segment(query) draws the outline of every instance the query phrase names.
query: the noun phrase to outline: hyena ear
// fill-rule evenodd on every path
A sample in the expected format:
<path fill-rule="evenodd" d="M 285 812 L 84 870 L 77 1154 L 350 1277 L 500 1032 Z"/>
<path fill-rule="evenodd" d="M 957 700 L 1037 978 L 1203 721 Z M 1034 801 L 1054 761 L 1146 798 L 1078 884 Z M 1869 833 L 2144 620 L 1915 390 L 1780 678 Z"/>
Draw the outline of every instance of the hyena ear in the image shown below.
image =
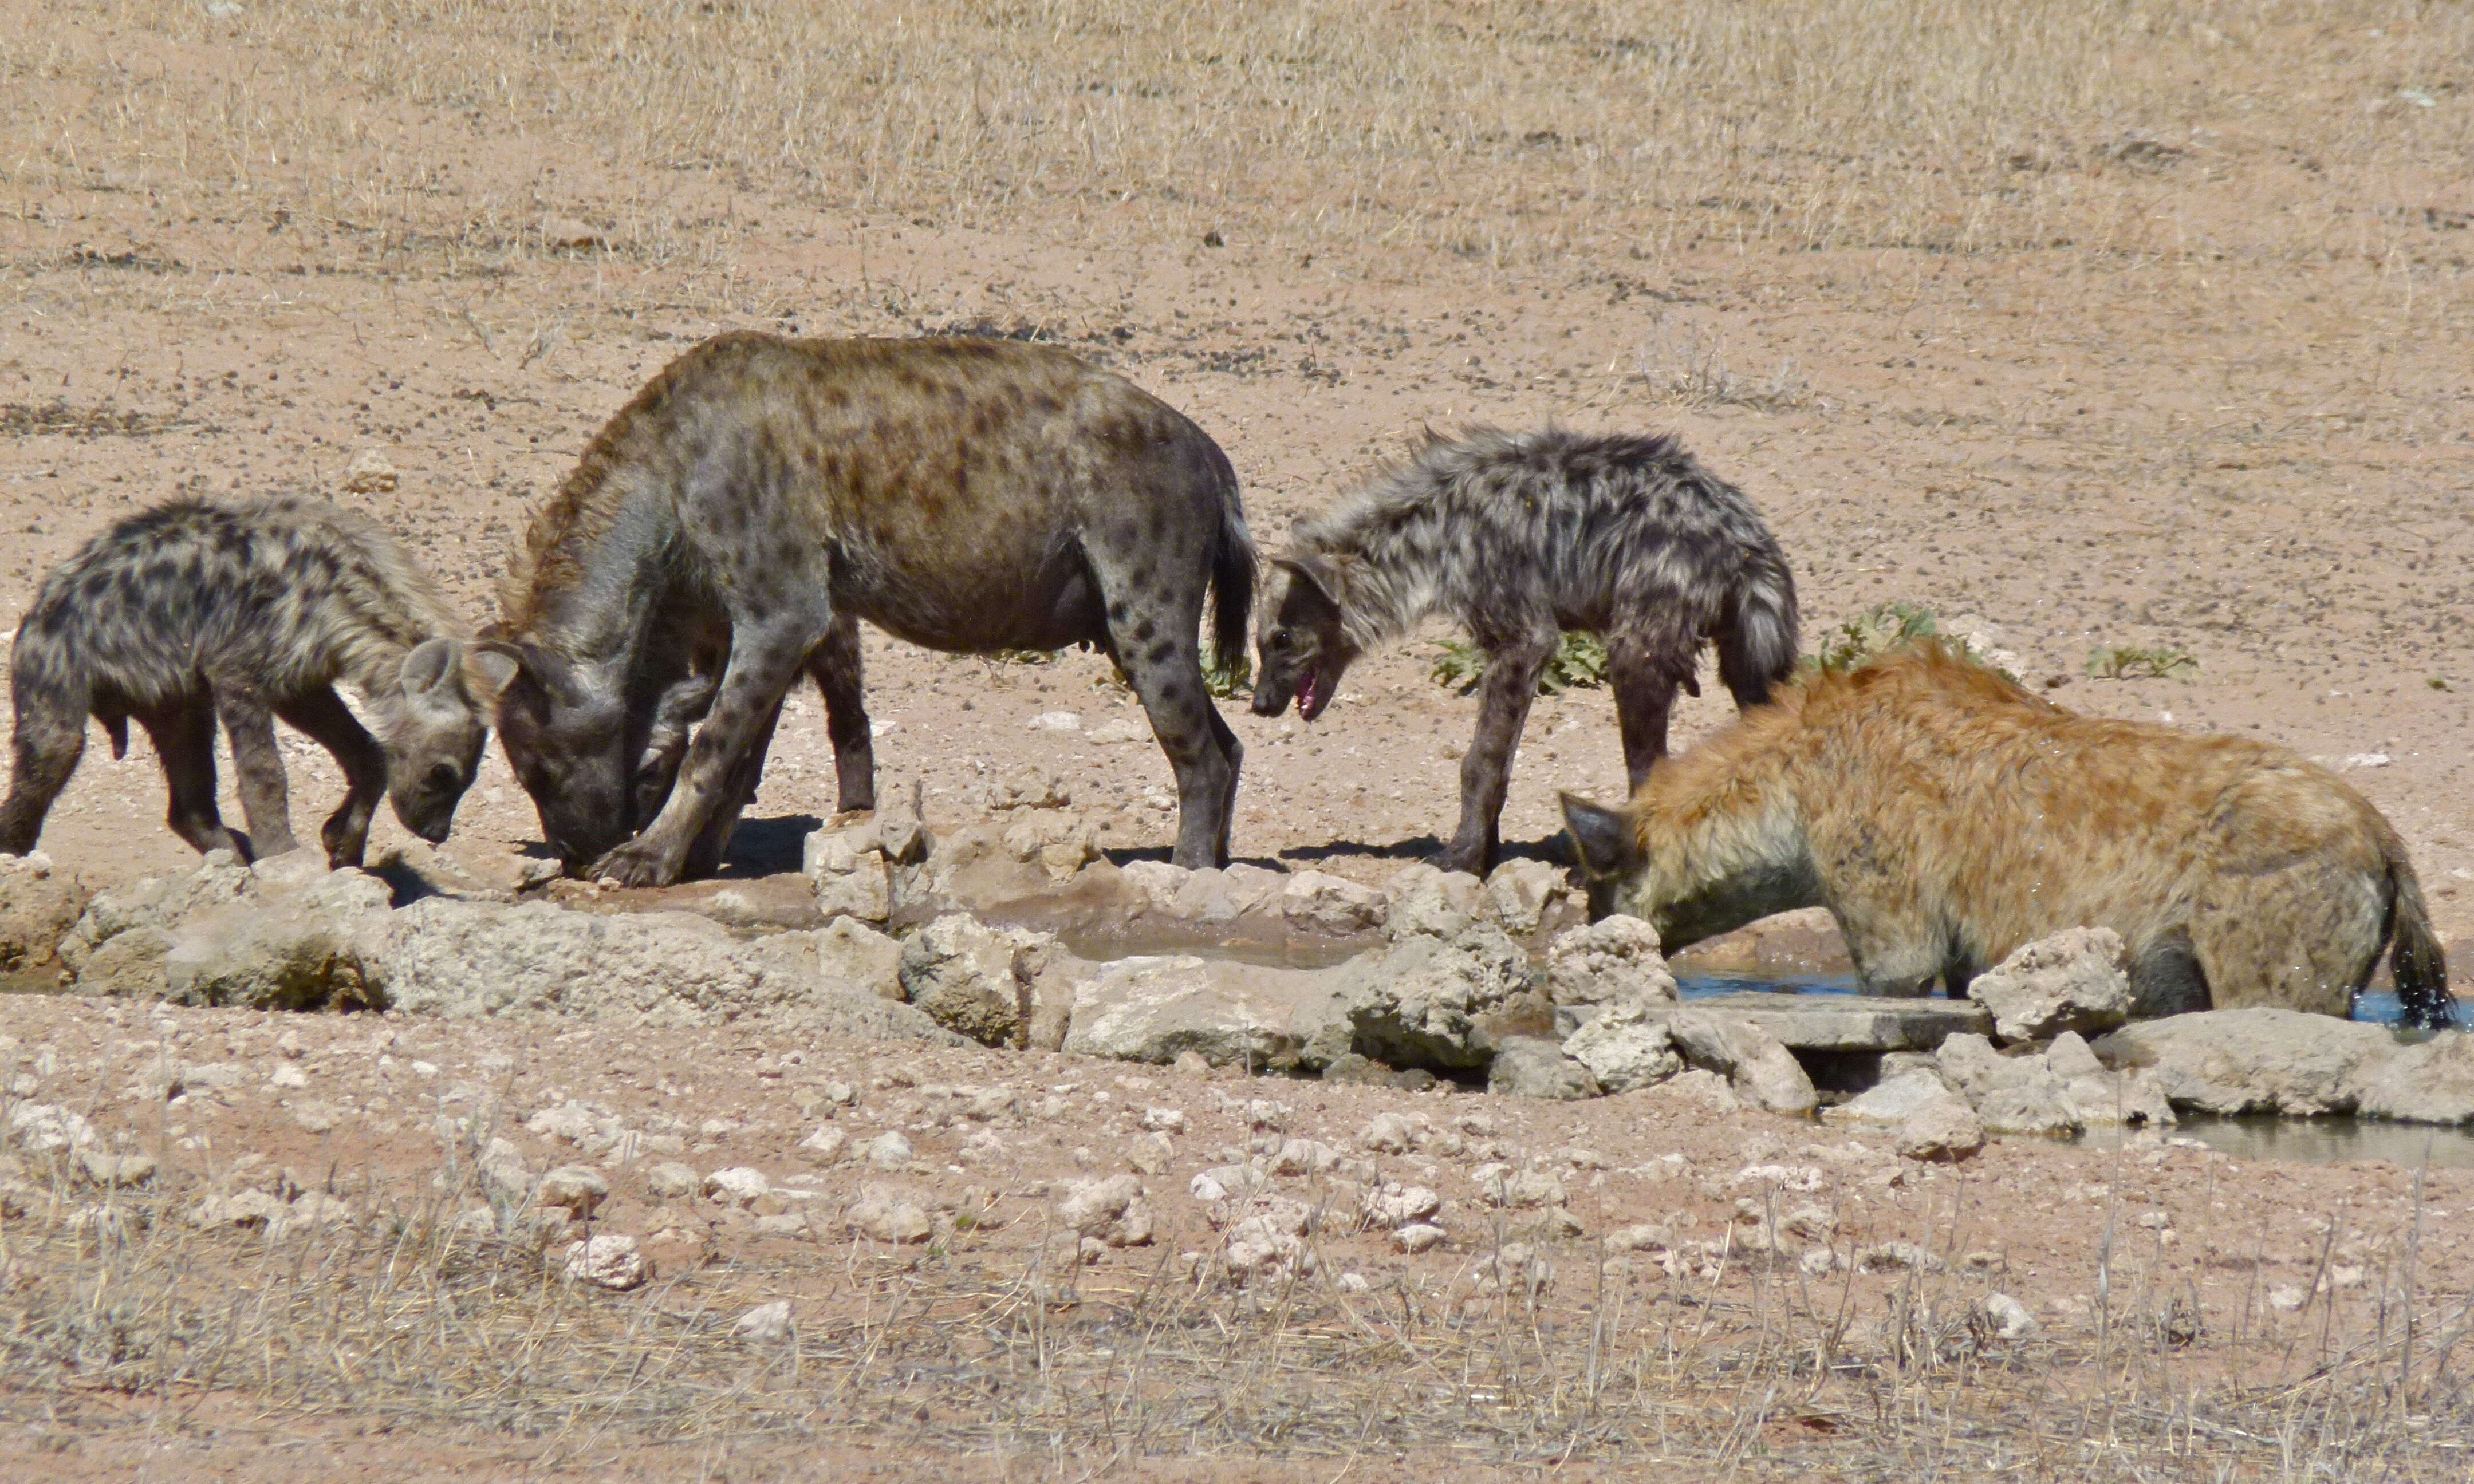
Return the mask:
<path fill-rule="evenodd" d="M 1630 818 L 1620 810 L 1610 809 L 1566 792 L 1559 797 L 1566 826 L 1574 842 L 1584 874 L 1593 880 L 1626 876 L 1637 871 L 1643 862 L 1637 832 Z"/>
<path fill-rule="evenodd" d="M 519 673 L 521 662 L 511 650 L 499 644 L 486 641 L 473 645 L 465 656 L 465 668 L 468 683 L 476 690 L 476 699 L 486 706 L 493 706 Z"/>
<path fill-rule="evenodd" d="M 457 645 L 450 639 L 435 637 L 416 645 L 404 658 L 400 670 L 401 687 L 406 697 L 418 701 L 425 698 L 450 680 L 457 667 Z"/>
<path fill-rule="evenodd" d="M 1337 594 L 1342 590 L 1337 570 L 1326 558 L 1313 552 L 1300 552 L 1275 559 L 1273 564 L 1292 575 L 1290 597 L 1292 603 L 1304 596 L 1308 601 L 1319 601 L 1322 607 L 1336 612 L 1338 609 Z"/>

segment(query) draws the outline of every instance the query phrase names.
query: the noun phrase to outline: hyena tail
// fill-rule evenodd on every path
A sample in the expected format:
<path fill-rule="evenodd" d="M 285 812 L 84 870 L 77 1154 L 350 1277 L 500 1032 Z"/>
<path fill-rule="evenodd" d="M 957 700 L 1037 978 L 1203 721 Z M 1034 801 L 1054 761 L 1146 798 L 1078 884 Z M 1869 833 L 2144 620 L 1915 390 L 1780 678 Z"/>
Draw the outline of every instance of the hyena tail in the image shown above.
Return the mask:
<path fill-rule="evenodd" d="M 1743 563 L 1715 634 L 1721 678 L 1741 709 L 1767 701 L 1771 687 L 1791 675 L 1800 650 L 1799 610 L 1793 581 L 1783 556 L 1775 548 L 1755 554 Z"/>
<path fill-rule="evenodd" d="M 1246 663 L 1249 630 L 1249 623 L 1257 573 L 1257 552 L 1247 525 L 1233 474 L 1225 482 L 1222 521 L 1211 571 L 1214 590 L 1213 644 L 1214 663 L 1218 669 L 1232 676 Z"/>
<path fill-rule="evenodd" d="M 2389 850 L 2389 874 L 2392 892 L 2390 959 L 2393 981 L 2401 1003 L 2404 1025 L 2438 1029 L 2455 1024 L 2445 951 L 2432 931 L 2416 876 L 2399 843 L 2392 841 Z"/>

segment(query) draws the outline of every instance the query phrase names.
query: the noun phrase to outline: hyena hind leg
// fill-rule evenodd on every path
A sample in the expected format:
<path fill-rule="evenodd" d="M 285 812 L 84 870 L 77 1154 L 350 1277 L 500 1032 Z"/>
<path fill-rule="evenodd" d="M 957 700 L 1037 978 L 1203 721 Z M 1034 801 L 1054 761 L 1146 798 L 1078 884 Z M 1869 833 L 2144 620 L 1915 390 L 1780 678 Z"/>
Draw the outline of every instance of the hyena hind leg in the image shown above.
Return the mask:
<path fill-rule="evenodd" d="M 287 775 L 275 736 L 273 709 L 254 686 L 217 683 L 214 688 L 215 706 L 231 748 L 238 792 L 249 826 L 251 852 L 259 859 L 284 854 L 296 848 L 289 818 Z"/>
<path fill-rule="evenodd" d="M 1195 617 L 1166 622 L 1169 636 L 1138 641 L 1129 631 L 1110 634 L 1122 668 L 1141 703 L 1176 777 L 1180 822 L 1172 863 L 1192 870 L 1227 864 L 1229 819 L 1243 752 L 1224 718 L 1219 717 L 1203 680 L 1197 633 L 1199 613 Z M 1160 620 L 1144 620 L 1147 632 Z"/>
<path fill-rule="evenodd" d="M 324 823 L 320 837 L 331 868 L 359 867 L 363 861 L 371 820 L 386 787 L 387 762 L 383 748 L 359 722 L 330 687 L 322 687 L 279 706 L 277 715 L 325 748 L 335 759 L 348 780 L 345 799 Z"/>
<path fill-rule="evenodd" d="M 809 672 L 823 698 L 837 777 L 837 811 L 872 810 L 876 803 L 871 725 L 863 702 L 863 659 L 857 618 L 840 614 L 809 659 Z"/>
<path fill-rule="evenodd" d="M 1658 760 L 1667 755 L 1670 716 L 1677 689 L 1691 681 L 1697 660 L 1697 643 L 1689 636 L 1668 633 L 1652 635 L 1619 633 L 1609 637 L 1610 681 L 1616 707 L 1630 790 L 1637 791 Z"/>
<path fill-rule="evenodd" d="M 2208 983 L 2188 930 L 2177 929 L 2154 943 L 2133 959 L 2128 969 L 2132 993 L 2132 1016 L 2147 1017 L 2208 1010 L 2213 1005 Z"/>
<path fill-rule="evenodd" d="M 252 858 L 248 845 L 226 828 L 217 807 L 213 744 L 215 714 L 211 703 L 204 697 L 175 701 L 156 709 L 137 713 L 156 749 L 168 786 L 167 826 L 201 853 L 227 849 L 245 861 Z"/>
<path fill-rule="evenodd" d="M 13 742 L 13 763 L 10 790 L 5 803 L 0 803 L 0 852 L 23 856 L 35 849 L 48 812 L 75 771 L 85 745 L 85 706 L 21 695 Z"/>

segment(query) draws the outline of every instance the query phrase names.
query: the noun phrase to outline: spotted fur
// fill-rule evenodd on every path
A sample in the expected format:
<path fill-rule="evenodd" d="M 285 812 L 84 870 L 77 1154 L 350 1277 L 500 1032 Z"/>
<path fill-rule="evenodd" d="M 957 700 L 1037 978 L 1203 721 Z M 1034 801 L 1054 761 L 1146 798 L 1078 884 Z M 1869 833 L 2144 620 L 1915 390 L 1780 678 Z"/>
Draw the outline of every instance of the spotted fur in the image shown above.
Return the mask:
<path fill-rule="evenodd" d="M 1629 913 L 1654 924 L 1669 952 L 1777 911 L 1820 904 L 1834 914 L 1865 990 L 1885 993 L 1963 993 L 1971 978 L 2030 941 L 2071 926 L 2109 926 L 2122 937 L 2145 1013 L 2265 1005 L 2344 1016 L 2387 947 L 2409 1020 L 2437 1026 L 2452 1019 L 2445 964 L 2403 843 L 2375 808 L 2335 775 L 2262 741 L 2074 715 L 1933 641 L 1841 674 L 1813 672 L 1689 754 L 1661 763 L 1621 811 L 1564 796 L 1564 814 L 1593 885 L 1593 911 Z"/>
<path fill-rule="evenodd" d="M 1630 778 L 1636 787 L 1665 750 L 1669 711 L 1678 687 L 1692 688 L 1701 643 L 1715 639 L 1721 677 L 1740 706 L 1758 705 L 1792 668 L 1799 645 L 1794 584 L 1779 546 L 1743 492 L 1705 469 L 1670 437 L 1588 436 L 1551 428 L 1527 435 L 1478 429 L 1457 439 L 1433 438 L 1406 464 L 1384 471 L 1351 501 L 1296 526 L 1286 554 L 1274 561 L 1259 616 L 1256 714 L 1276 715 L 1294 699 L 1310 721 L 1332 700 L 1345 668 L 1366 650 L 1438 612 L 1465 626 L 1488 658 L 1477 733 L 1462 763 L 1462 820 L 1444 857 L 1447 868 L 1483 873 L 1493 863 L 1510 766 L 1539 678 L 1567 629 L 1598 634 L 1606 642 Z"/>
<path fill-rule="evenodd" d="M 125 753 L 128 720 L 136 718 L 152 738 L 169 784 L 169 826 L 197 850 L 232 849 L 245 859 L 291 850 L 287 781 L 272 725 L 278 716 L 327 747 L 347 774 L 349 795 L 321 831 L 331 863 L 358 866 L 376 800 L 385 793 L 408 830 L 442 841 L 477 766 L 497 688 L 513 671 L 502 659 L 469 650 L 462 623 L 431 581 L 383 530 L 365 517 L 314 499 L 276 497 L 229 504 L 178 500 L 119 520 L 45 577 L 16 634 L 13 652 L 14 758 L 11 791 L 0 810 L 0 852 L 27 853 L 83 754 L 88 715 L 102 722 L 117 757 Z M 236 837 L 218 815 L 212 739 L 219 717 L 230 740 L 250 834 Z M 378 728 L 374 738 L 332 690 L 339 682 L 358 691 Z"/>
<path fill-rule="evenodd" d="M 861 690 L 860 619 L 924 647 L 962 653 L 1095 644 L 1109 653 L 1132 683 L 1176 773 L 1182 808 L 1175 859 L 1192 867 L 1224 862 L 1242 748 L 1203 687 L 1199 635 L 1206 593 L 1215 591 L 1215 639 L 1225 660 L 1241 655 L 1255 569 L 1234 473 L 1221 450 L 1188 419 L 1127 382 L 1049 347 L 984 339 L 800 341 L 739 332 L 705 341 L 662 371 L 605 426 L 532 525 L 490 634 L 521 666 L 499 707 L 502 744 L 540 810 L 546 837 L 571 872 L 651 885 L 717 864 L 739 813 L 752 797 L 784 695 L 804 670 L 824 692 L 844 810 L 873 806 L 873 764 Z"/>

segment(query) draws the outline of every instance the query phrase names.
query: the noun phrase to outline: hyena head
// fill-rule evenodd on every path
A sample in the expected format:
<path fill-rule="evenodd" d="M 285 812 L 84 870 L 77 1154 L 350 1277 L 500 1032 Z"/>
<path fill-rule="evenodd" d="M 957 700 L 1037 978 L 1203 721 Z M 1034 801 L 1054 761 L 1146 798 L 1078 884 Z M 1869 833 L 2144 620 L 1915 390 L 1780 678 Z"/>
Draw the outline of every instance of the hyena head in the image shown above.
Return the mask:
<path fill-rule="evenodd" d="M 1258 617 L 1256 684 L 1250 709 L 1257 715 L 1277 716 L 1295 699 L 1304 720 L 1316 720 L 1337 692 L 1340 678 L 1360 652 L 1346 636 L 1338 597 L 1341 586 L 1330 563 L 1317 555 L 1298 555 L 1274 560 Z"/>
<path fill-rule="evenodd" d="M 406 655 L 399 670 L 400 695 L 387 699 L 385 723 L 389 799 L 400 821 L 410 832 L 434 845 L 446 840 L 458 802 L 474 778 L 488 735 L 493 706 L 514 673 L 514 664 L 499 655 L 441 636 L 422 642 Z"/>
<path fill-rule="evenodd" d="M 1565 792 L 1559 797 L 1588 887 L 1590 921 L 1616 914 L 1637 917 L 1656 928 L 1668 953 L 1766 916 L 1821 903 L 1818 878 L 1793 812 L 1754 795 L 1748 810 L 1700 810 L 1689 826 L 1667 816 L 1648 798 L 1637 798 L 1624 809 L 1610 809 Z"/>
<path fill-rule="evenodd" d="M 500 644 L 492 647 L 515 663 L 514 673 L 500 695 L 497 710 L 501 744 L 520 781 L 536 803 L 546 841 L 572 874 L 632 836 L 636 812 L 626 752 L 627 720 L 622 686 L 600 667 L 573 662 L 530 644 Z"/>

